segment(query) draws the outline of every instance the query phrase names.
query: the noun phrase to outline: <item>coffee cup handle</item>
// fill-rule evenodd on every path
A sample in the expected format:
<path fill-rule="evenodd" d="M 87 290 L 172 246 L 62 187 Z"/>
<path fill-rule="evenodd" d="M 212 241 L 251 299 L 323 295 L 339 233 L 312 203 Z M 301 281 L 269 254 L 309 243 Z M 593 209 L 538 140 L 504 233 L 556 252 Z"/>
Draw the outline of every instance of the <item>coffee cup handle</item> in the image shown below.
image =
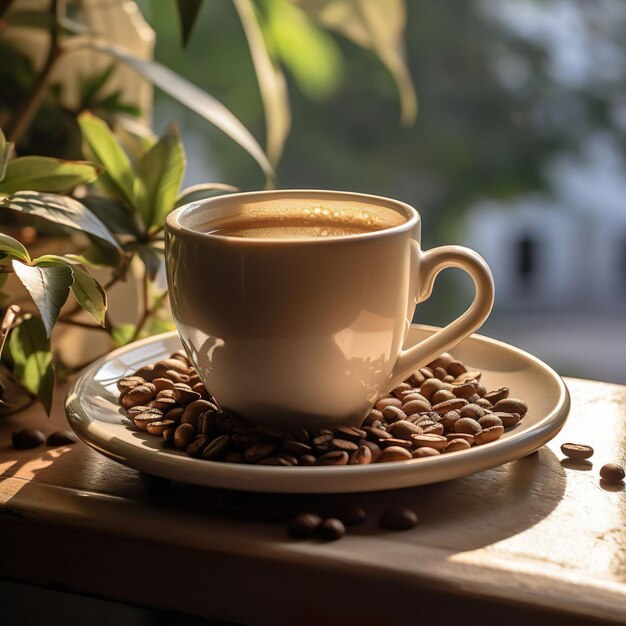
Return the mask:
<path fill-rule="evenodd" d="M 401 350 L 394 369 L 391 387 L 395 386 L 410 376 L 412 372 L 428 363 L 457 344 L 480 327 L 487 318 L 492 308 L 494 300 L 494 282 L 490 269 L 482 257 L 472 250 L 461 246 L 443 246 L 423 252 L 415 241 L 413 262 L 415 270 L 412 274 L 420 277 L 420 283 L 417 287 L 416 304 L 426 300 L 430 297 L 436 277 L 442 270 L 453 267 L 462 269 L 469 274 L 474 284 L 475 290 L 474 300 L 468 309 L 458 318 L 426 339 L 413 346 Z"/>

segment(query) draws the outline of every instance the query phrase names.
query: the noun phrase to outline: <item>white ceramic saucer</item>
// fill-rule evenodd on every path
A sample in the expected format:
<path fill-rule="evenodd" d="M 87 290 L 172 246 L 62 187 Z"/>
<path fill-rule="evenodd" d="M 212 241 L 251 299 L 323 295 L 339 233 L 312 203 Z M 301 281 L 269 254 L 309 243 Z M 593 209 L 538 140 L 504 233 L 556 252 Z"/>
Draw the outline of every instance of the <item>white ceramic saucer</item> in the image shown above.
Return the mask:
<path fill-rule="evenodd" d="M 66 402 L 66 414 L 70 425 L 77 435 L 90 446 L 110 458 L 147 473 L 185 482 L 220 488 L 269 492 L 318 493 L 361 492 L 408 487 L 449 480 L 477 472 L 530 454 L 554 437 L 563 426 L 569 410 L 569 394 L 563 381 L 552 369 L 535 357 L 509 345 L 478 335 L 471 336 L 450 352 L 466 364 L 483 372 L 482 380 L 489 390 L 508 385 L 512 396 L 524 399 L 531 407 L 523 421 L 497 441 L 460 452 L 402 462 L 356 466 L 324 467 L 279 467 L 221 463 L 191 458 L 183 452 L 162 448 L 160 438 L 136 430 L 118 407 L 116 381 L 143 365 L 162 359 L 181 346 L 177 333 L 173 332 L 140 341 L 112 352 L 88 367 L 70 390 Z M 413 325 L 410 332 L 412 343 L 436 331 L 434 327 Z"/>

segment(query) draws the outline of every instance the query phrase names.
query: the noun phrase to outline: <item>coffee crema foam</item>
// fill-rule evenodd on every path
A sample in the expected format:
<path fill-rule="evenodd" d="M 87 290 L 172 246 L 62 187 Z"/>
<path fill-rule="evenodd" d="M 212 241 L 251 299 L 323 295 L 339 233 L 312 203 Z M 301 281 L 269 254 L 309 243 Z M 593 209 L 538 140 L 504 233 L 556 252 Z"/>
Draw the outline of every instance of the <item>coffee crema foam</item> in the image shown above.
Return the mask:
<path fill-rule="evenodd" d="M 407 219 L 389 207 L 368 205 L 364 203 L 330 200 L 326 202 L 302 200 L 275 200 L 226 206 L 211 215 L 210 221 L 194 226 L 200 231 L 221 236 L 255 239 L 274 239 L 291 240 L 348 236 L 378 231 L 402 224 Z"/>

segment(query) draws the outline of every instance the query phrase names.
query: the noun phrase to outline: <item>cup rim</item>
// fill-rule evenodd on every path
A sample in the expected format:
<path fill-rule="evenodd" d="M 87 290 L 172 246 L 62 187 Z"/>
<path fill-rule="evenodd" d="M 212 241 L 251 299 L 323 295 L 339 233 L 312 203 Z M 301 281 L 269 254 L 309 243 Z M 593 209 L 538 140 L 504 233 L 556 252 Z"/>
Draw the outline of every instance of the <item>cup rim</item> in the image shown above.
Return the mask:
<path fill-rule="evenodd" d="M 325 244 L 365 240 L 391 236 L 411 230 L 420 223 L 421 219 L 420 215 L 416 209 L 404 202 L 383 196 L 356 192 L 315 189 L 277 189 L 234 193 L 188 203 L 170 212 L 165 220 L 166 230 L 174 233 L 200 239 L 205 239 L 227 243 L 233 243 L 249 245 L 305 245 L 327 243 Z M 231 200 L 239 198 L 252 199 L 256 197 L 262 199 L 266 196 L 282 196 L 297 195 L 310 199 L 318 197 L 322 198 L 330 196 L 334 199 L 343 200 L 357 199 L 397 210 L 399 209 L 406 219 L 403 223 L 398 225 L 362 233 L 329 237 L 309 237 L 301 239 L 256 238 L 244 238 L 199 231 L 188 227 L 181 223 L 181 218 L 195 209 L 220 203 L 227 199 Z"/>

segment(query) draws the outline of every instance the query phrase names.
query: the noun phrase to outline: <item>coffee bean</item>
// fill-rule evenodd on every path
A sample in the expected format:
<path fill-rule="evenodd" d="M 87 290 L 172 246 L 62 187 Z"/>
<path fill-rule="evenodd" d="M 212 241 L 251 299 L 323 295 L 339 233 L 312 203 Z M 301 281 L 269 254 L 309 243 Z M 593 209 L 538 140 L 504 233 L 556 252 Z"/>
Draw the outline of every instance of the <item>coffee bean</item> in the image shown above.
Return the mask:
<path fill-rule="evenodd" d="M 459 411 L 450 411 L 443 415 L 441 422 L 446 430 L 453 430 L 455 422 L 460 419 L 460 415 Z"/>
<path fill-rule="evenodd" d="M 469 380 L 464 383 L 453 386 L 452 390 L 453 396 L 460 398 L 467 399 L 471 397 L 475 394 L 479 384 L 476 380 Z"/>
<path fill-rule="evenodd" d="M 406 419 L 407 416 L 402 409 L 395 406 L 387 406 L 382 412 L 384 417 L 388 422 L 392 422 Z"/>
<path fill-rule="evenodd" d="M 201 381 L 192 385 L 192 390 L 200 395 L 200 398 L 206 400 L 211 400 L 211 398 L 209 394 Z M 191 385 L 191 381 L 189 381 L 190 383 Z"/>
<path fill-rule="evenodd" d="M 277 449 L 277 444 L 270 442 L 260 442 L 253 445 L 244 452 L 244 460 L 249 463 L 256 463 L 262 459 L 273 455 L 273 454 Z"/>
<path fill-rule="evenodd" d="M 123 397 L 120 402 L 126 409 L 137 405 L 147 405 L 156 395 L 156 387 L 151 383 L 146 382 L 130 389 Z"/>
<path fill-rule="evenodd" d="M 431 362 L 426 365 L 431 369 L 434 370 L 437 368 L 441 368 L 447 370 L 451 363 L 455 362 L 454 358 L 450 353 L 445 352 Z"/>
<path fill-rule="evenodd" d="M 195 457 L 200 456 L 202 451 L 209 441 L 209 437 L 202 435 L 196 435 L 192 442 L 187 446 L 186 451 L 190 456 Z M 178 427 L 180 429 L 182 425 Z"/>
<path fill-rule="evenodd" d="M 164 430 L 162 435 L 163 439 L 163 445 L 166 447 L 173 447 L 174 443 L 175 427 L 172 427 Z"/>
<path fill-rule="evenodd" d="M 201 454 L 202 458 L 206 460 L 217 461 L 223 460 L 231 449 L 231 441 L 229 435 L 221 435 L 207 443 L 207 445 L 203 447 Z"/>
<path fill-rule="evenodd" d="M 419 387 L 426 379 L 422 373 L 418 370 L 419 371 L 416 371 L 411 375 L 407 381 L 410 384 L 416 387 Z"/>
<path fill-rule="evenodd" d="M 162 360 L 156 363 L 154 367 L 156 372 L 160 372 L 173 371 L 184 374 L 188 374 L 190 368 L 188 364 L 178 359 L 173 359 L 171 358 Z"/>
<path fill-rule="evenodd" d="M 163 377 L 167 378 L 171 380 L 175 383 L 187 383 L 189 380 L 189 375 L 173 370 L 167 370 L 163 372 L 159 370 L 159 375 Z"/>
<path fill-rule="evenodd" d="M 484 398 L 489 401 L 493 405 L 494 405 L 501 400 L 508 398 L 509 393 L 509 389 L 506 387 L 501 387 L 498 389 L 490 391 L 484 395 Z"/>
<path fill-rule="evenodd" d="M 431 410 L 431 405 L 429 401 L 422 397 L 420 397 L 424 399 L 416 398 L 411 400 L 407 402 L 402 405 L 402 411 L 407 415 L 411 415 L 429 411 Z"/>
<path fill-rule="evenodd" d="M 147 427 L 149 423 L 160 421 L 163 419 L 162 413 L 150 412 L 146 412 L 135 416 L 133 420 L 135 425 L 141 430 L 147 431 Z"/>
<path fill-rule="evenodd" d="M 199 434 L 206 435 L 210 437 L 217 434 L 216 415 L 215 411 L 210 409 L 205 411 L 198 416 L 196 423 L 196 427 Z M 183 413 L 181 416 L 181 423 L 184 413 L 185 409 L 183 409 Z M 193 424 L 192 422 L 185 422 Z M 188 417 L 191 419 L 188 413 Z"/>
<path fill-rule="evenodd" d="M 162 420 L 158 421 L 150 422 L 146 425 L 147 432 L 153 435 L 159 436 L 163 435 L 164 430 L 171 428 L 175 426 L 175 422 L 168 420 Z"/>
<path fill-rule="evenodd" d="M 181 424 L 186 423 L 190 423 L 196 428 L 198 424 L 198 420 L 201 414 L 209 410 L 218 411 L 217 407 L 212 403 L 206 400 L 199 399 L 192 402 L 186 406 L 181 417 Z"/>
<path fill-rule="evenodd" d="M 433 378 L 433 370 L 428 367 L 424 367 L 419 369 L 419 371 L 423 378 L 426 380 Z"/>
<path fill-rule="evenodd" d="M 411 391 L 412 390 L 412 386 L 410 384 L 406 383 L 401 383 L 401 384 L 394 388 L 391 392 L 392 395 L 399 399 L 403 398 L 402 397 L 402 393 L 407 391 Z"/>
<path fill-rule="evenodd" d="M 467 441 L 471 446 L 474 442 L 474 435 L 470 434 L 460 433 L 449 433 L 445 435 L 448 441 L 457 440 L 455 439 Z"/>
<path fill-rule="evenodd" d="M 483 408 L 475 404 L 471 403 L 464 406 L 460 409 L 460 414 L 461 418 L 471 418 L 475 420 L 478 420 L 484 416 L 485 412 Z"/>
<path fill-rule="evenodd" d="M 499 411 L 497 412 L 492 413 L 500 418 L 504 427 L 510 427 L 516 425 L 520 421 L 521 417 L 518 413 L 508 413 Z"/>
<path fill-rule="evenodd" d="M 422 431 L 423 434 L 442 435 L 445 431 L 443 424 L 439 423 L 435 423 L 428 425 L 421 425 Z"/>
<path fill-rule="evenodd" d="M 438 404 L 447 400 L 451 400 L 455 399 L 455 395 L 452 392 L 445 389 L 441 389 L 433 394 L 431 398 L 431 404 L 433 405 Z"/>
<path fill-rule="evenodd" d="M 475 445 L 482 445 L 496 440 L 500 438 L 504 432 L 504 427 L 496 425 L 484 429 L 475 435 L 474 439 Z"/>
<path fill-rule="evenodd" d="M 395 438 L 410 440 L 413 435 L 420 434 L 422 433 L 422 429 L 417 425 L 406 420 L 401 420 L 389 425 L 388 432 Z"/>
<path fill-rule="evenodd" d="M 306 454 L 310 454 L 312 450 L 311 446 L 301 442 L 288 440 L 283 442 L 282 447 L 282 451 L 288 454 L 293 455 L 297 457 Z"/>
<path fill-rule="evenodd" d="M 379 524 L 382 528 L 390 530 L 408 530 L 414 528 L 418 522 L 418 518 L 413 510 L 402 507 L 400 508 L 390 508 L 383 512 L 379 520 Z"/>
<path fill-rule="evenodd" d="M 316 457 L 310 454 L 306 454 L 299 457 L 299 465 L 302 466 L 310 466 L 315 465 L 317 460 Z"/>
<path fill-rule="evenodd" d="M 383 449 L 378 459 L 377 463 L 394 462 L 408 460 L 412 458 L 411 452 L 405 448 L 396 445 Z"/>
<path fill-rule="evenodd" d="M 467 418 L 462 418 L 456 421 L 454 425 L 454 431 L 457 433 L 462 433 L 469 434 L 474 436 L 482 430 L 481 426 L 475 419 Z"/>
<path fill-rule="evenodd" d="M 331 449 L 336 450 L 342 450 L 350 453 L 357 450 L 358 446 L 355 442 L 342 439 L 335 438 L 331 440 L 330 445 Z"/>
<path fill-rule="evenodd" d="M 362 429 L 353 427 L 342 426 L 335 429 L 335 437 L 345 440 L 356 442 L 367 435 Z"/>
<path fill-rule="evenodd" d="M 131 389 L 137 386 L 148 381 L 139 376 L 130 376 L 122 378 L 117 381 L 117 386 L 118 390 L 124 394 L 128 392 Z"/>
<path fill-rule="evenodd" d="M 382 412 L 377 409 L 372 409 L 368 414 L 363 422 L 362 426 L 370 426 L 373 422 L 378 421 L 382 422 L 383 418 Z"/>
<path fill-rule="evenodd" d="M 440 367 L 436 367 L 433 372 L 434 377 L 438 379 L 443 381 L 443 380 L 447 374 L 446 370 L 444 368 Z"/>
<path fill-rule="evenodd" d="M 420 392 L 429 402 L 433 395 L 438 391 L 446 388 L 446 384 L 436 378 L 428 378 L 420 387 Z"/>
<path fill-rule="evenodd" d="M 479 381 L 481 377 L 482 373 L 478 370 L 469 370 L 455 378 L 455 384 L 461 384 L 469 380 L 474 380 Z"/>
<path fill-rule="evenodd" d="M 156 398 L 148 403 L 148 406 L 152 408 L 156 408 L 164 412 L 166 412 L 173 408 L 177 406 L 176 400 L 172 397 L 166 397 L 162 396 Z"/>
<path fill-rule="evenodd" d="M 157 393 L 166 390 L 172 390 L 173 392 L 174 387 L 174 383 L 170 379 L 162 378 L 155 378 L 152 382 L 156 389 Z"/>
<path fill-rule="evenodd" d="M 469 402 L 462 398 L 454 398 L 456 399 L 447 400 L 432 406 L 432 410 L 440 415 L 444 415 L 450 411 L 459 410 Z"/>
<path fill-rule="evenodd" d="M 316 462 L 317 465 L 345 465 L 348 463 L 349 457 L 348 453 L 343 451 L 331 451 L 319 457 Z"/>
<path fill-rule="evenodd" d="M 345 526 L 353 526 L 364 522 L 367 517 L 366 511 L 361 505 L 350 502 L 341 504 L 332 507 L 332 516 L 340 520 Z"/>
<path fill-rule="evenodd" d="M 314 535 L 322 522 L 321 517 L 313 513 L 301 513 L 291 520 L 288 525 L 288 532 L 290 536 L 296 539 L 302 539 L 310 537 Z"/>
<path fill-rule="evenodd" d="M 392 438 L 392 435 L 386 431 L 379 428 L 366 427 L 363 429 L 366 433 L 367 439 L 376 443 L 384 439 Z"/>
<path fill-rule="evenodd" d="M 157 409 L 153 409 L 147 406 L 143 405 L 138 405 L 127 409 L 126 414 L 129 419 L 133 420 L 135 416 L 144 413 L 158 413 L 161 417 L 163 414 L 163 412 Z"/>
<path fill-rule="evenodd" d="M 277 466 L 290 467 L 297 464 L 297 460 L 291 456 L 296 463 L 292 463 L 287 457 L 276 457 L 272 456 L 261 459 L 257 464 L 260 465 Z"/>
<path fill-rule="evenodd" d="M 482 408 L 487 412 L 492 410 L 492 406 L 490 402 L 484 398 L 480 398 L 474 403 L 476 404 Z"/>
<path fill-rule="evenodd" d="M 364 445 L 360 445 L 350 456 L 349 460 L 349 464 L 352 465 L 370 464 L 372 461 L 372 451 L 368 447 Z"/>
<path fill-rule="evenodd" d="M 305 428 L 298 427 L 290 431 L 290 436 L 295 440 L 301 443 L 309 444 L 310 437 L 308 432 Z"/>
<path fill-rule="evenodd" d="M 12 434 L 12 443 L 14 448 L 19 449 L 30 449 L 38 447 L 46 441 L 44 433 L 37 429 L 32 429 L 23 429 Z"/>
<path fill-rule="evenodd" d="M 470 449 L 472 445 L 467 441 L 463 439 L 453 439 L 448 442 L 448 444 L 443 448 L 442 453 L 446 453 L 455 452 L 463 450 Z"/>
<path fill-rule="evenodd" d="M 367 447 L 370 451 L 372 456 L 372 463 L 376 463 L 381 452 L 381 448 L 374 442 L 364 439 L 359 441 L 359 446 L 363 446 Z"/>
<path fill-rule="evenodd" d="M 386 407 L 390 406 L 394 406 L 400 408 L 402 404 L 401 400 L 397 398 L 393 397 L 386 397 L 378 400 L 375 404 L 376 409 L 382 412 Z"/>
<path fill-rule="evenodd" d="M 484 430 L 485 429 L 494 426 L 502 426 L 503 424 L 501 419 L 497 415 L 493 414 L 487 414 L 478 420 L 478 422 Z"/>
<path fill-rule="evenodd" d="M 78 438 L 73 431 L 69 430 L 59 430 L 51 433 L 48 437 L 46 442 L 48 446 L 62 446 L 71 445 L 77 442 Z"/>
<path fill-rule="evenodd" d="M 151 364 L 152 365 L 146 365 L 141 368 L 134 373 L 134 376 L 142 378 L 146 381 L 150 381 L 157 377 L 158 377 L 155 371 L 155 366 Z"/>
<path fill-rule="evenodd" d="M 594 453 L 594 449 L 590 446 L 582 444 L 566 443 L 561 446 L 561 450 L 564 455 L 576 461 L 585 460 L 591 457 Z"/>
<path fill-rule="evenodd" d="M 448 373 L 456 378 L 466 373 L 467 369 L 464 364 L 460 361 L 454 360 L 447 365 L 446 369 Z"/>
<path fill-rule="evenodd" d="M 624 469 L 620 465 L 613 463 L 608 463 L 603 466 L 600 470 L 600 476 L 606 483 L 611 484 L 618 484 L 625 479 L 625 473 Z"/>
<path fill-rule="evenodd" d="M 413 458 L 422 458 L 434 456 L 440 456 L 440 451 L 431 447 L 421 447 L 413 450 L 412 453 Z"/>
<path fill-rule="evenodd" d="M 278 442 L 284 440 L 288 434 L 284 430 L 271 426 L 262 424 L 258 424 L 256 428 L 256 432 L 261 440 L 271 442 Z"/>
<path fill-rule="evenodd" d="M 180 423 L 184 409 L 184 407 L 175 407 L 171 409 L 164 414 L 164 419 L 173 420 L 177 426 Z"/>
<path fill-rule="evenodd" d="M 175 399 L 179 404 L 186 405 L 190 404 L 192 402 L 200 399 L 200 394 L 192 390 L 190 386 L 186 384 L 182 383 L 176 383 L 173 390 Z"/>
<path fill-rule="evenodd" d="M 513 398 L 506 398 L 499 401 L 495 403 L 494 408 L 494 412 L 499 412 L 516 413 L 520 415 L 520 417 L 524 417 L 528 410 L 528 405 L 521 400 Z"/>
<path fill-rule="evenodd" d="M 338 518 L 327 518 L 322 521 L 317 530 L 319 537 L 327 541 L 334 541 L 342 538 L 345 534 L 345 526 Z"/>
<path fill-rule="evenodd" d="M 411 439 L 413 446 L 417 448 L 422 447 L 427 447 L 439 450 L 443 449 L 448 444 L 448 440 L 445 436 L 430 434 L 413 435 Z"/>

